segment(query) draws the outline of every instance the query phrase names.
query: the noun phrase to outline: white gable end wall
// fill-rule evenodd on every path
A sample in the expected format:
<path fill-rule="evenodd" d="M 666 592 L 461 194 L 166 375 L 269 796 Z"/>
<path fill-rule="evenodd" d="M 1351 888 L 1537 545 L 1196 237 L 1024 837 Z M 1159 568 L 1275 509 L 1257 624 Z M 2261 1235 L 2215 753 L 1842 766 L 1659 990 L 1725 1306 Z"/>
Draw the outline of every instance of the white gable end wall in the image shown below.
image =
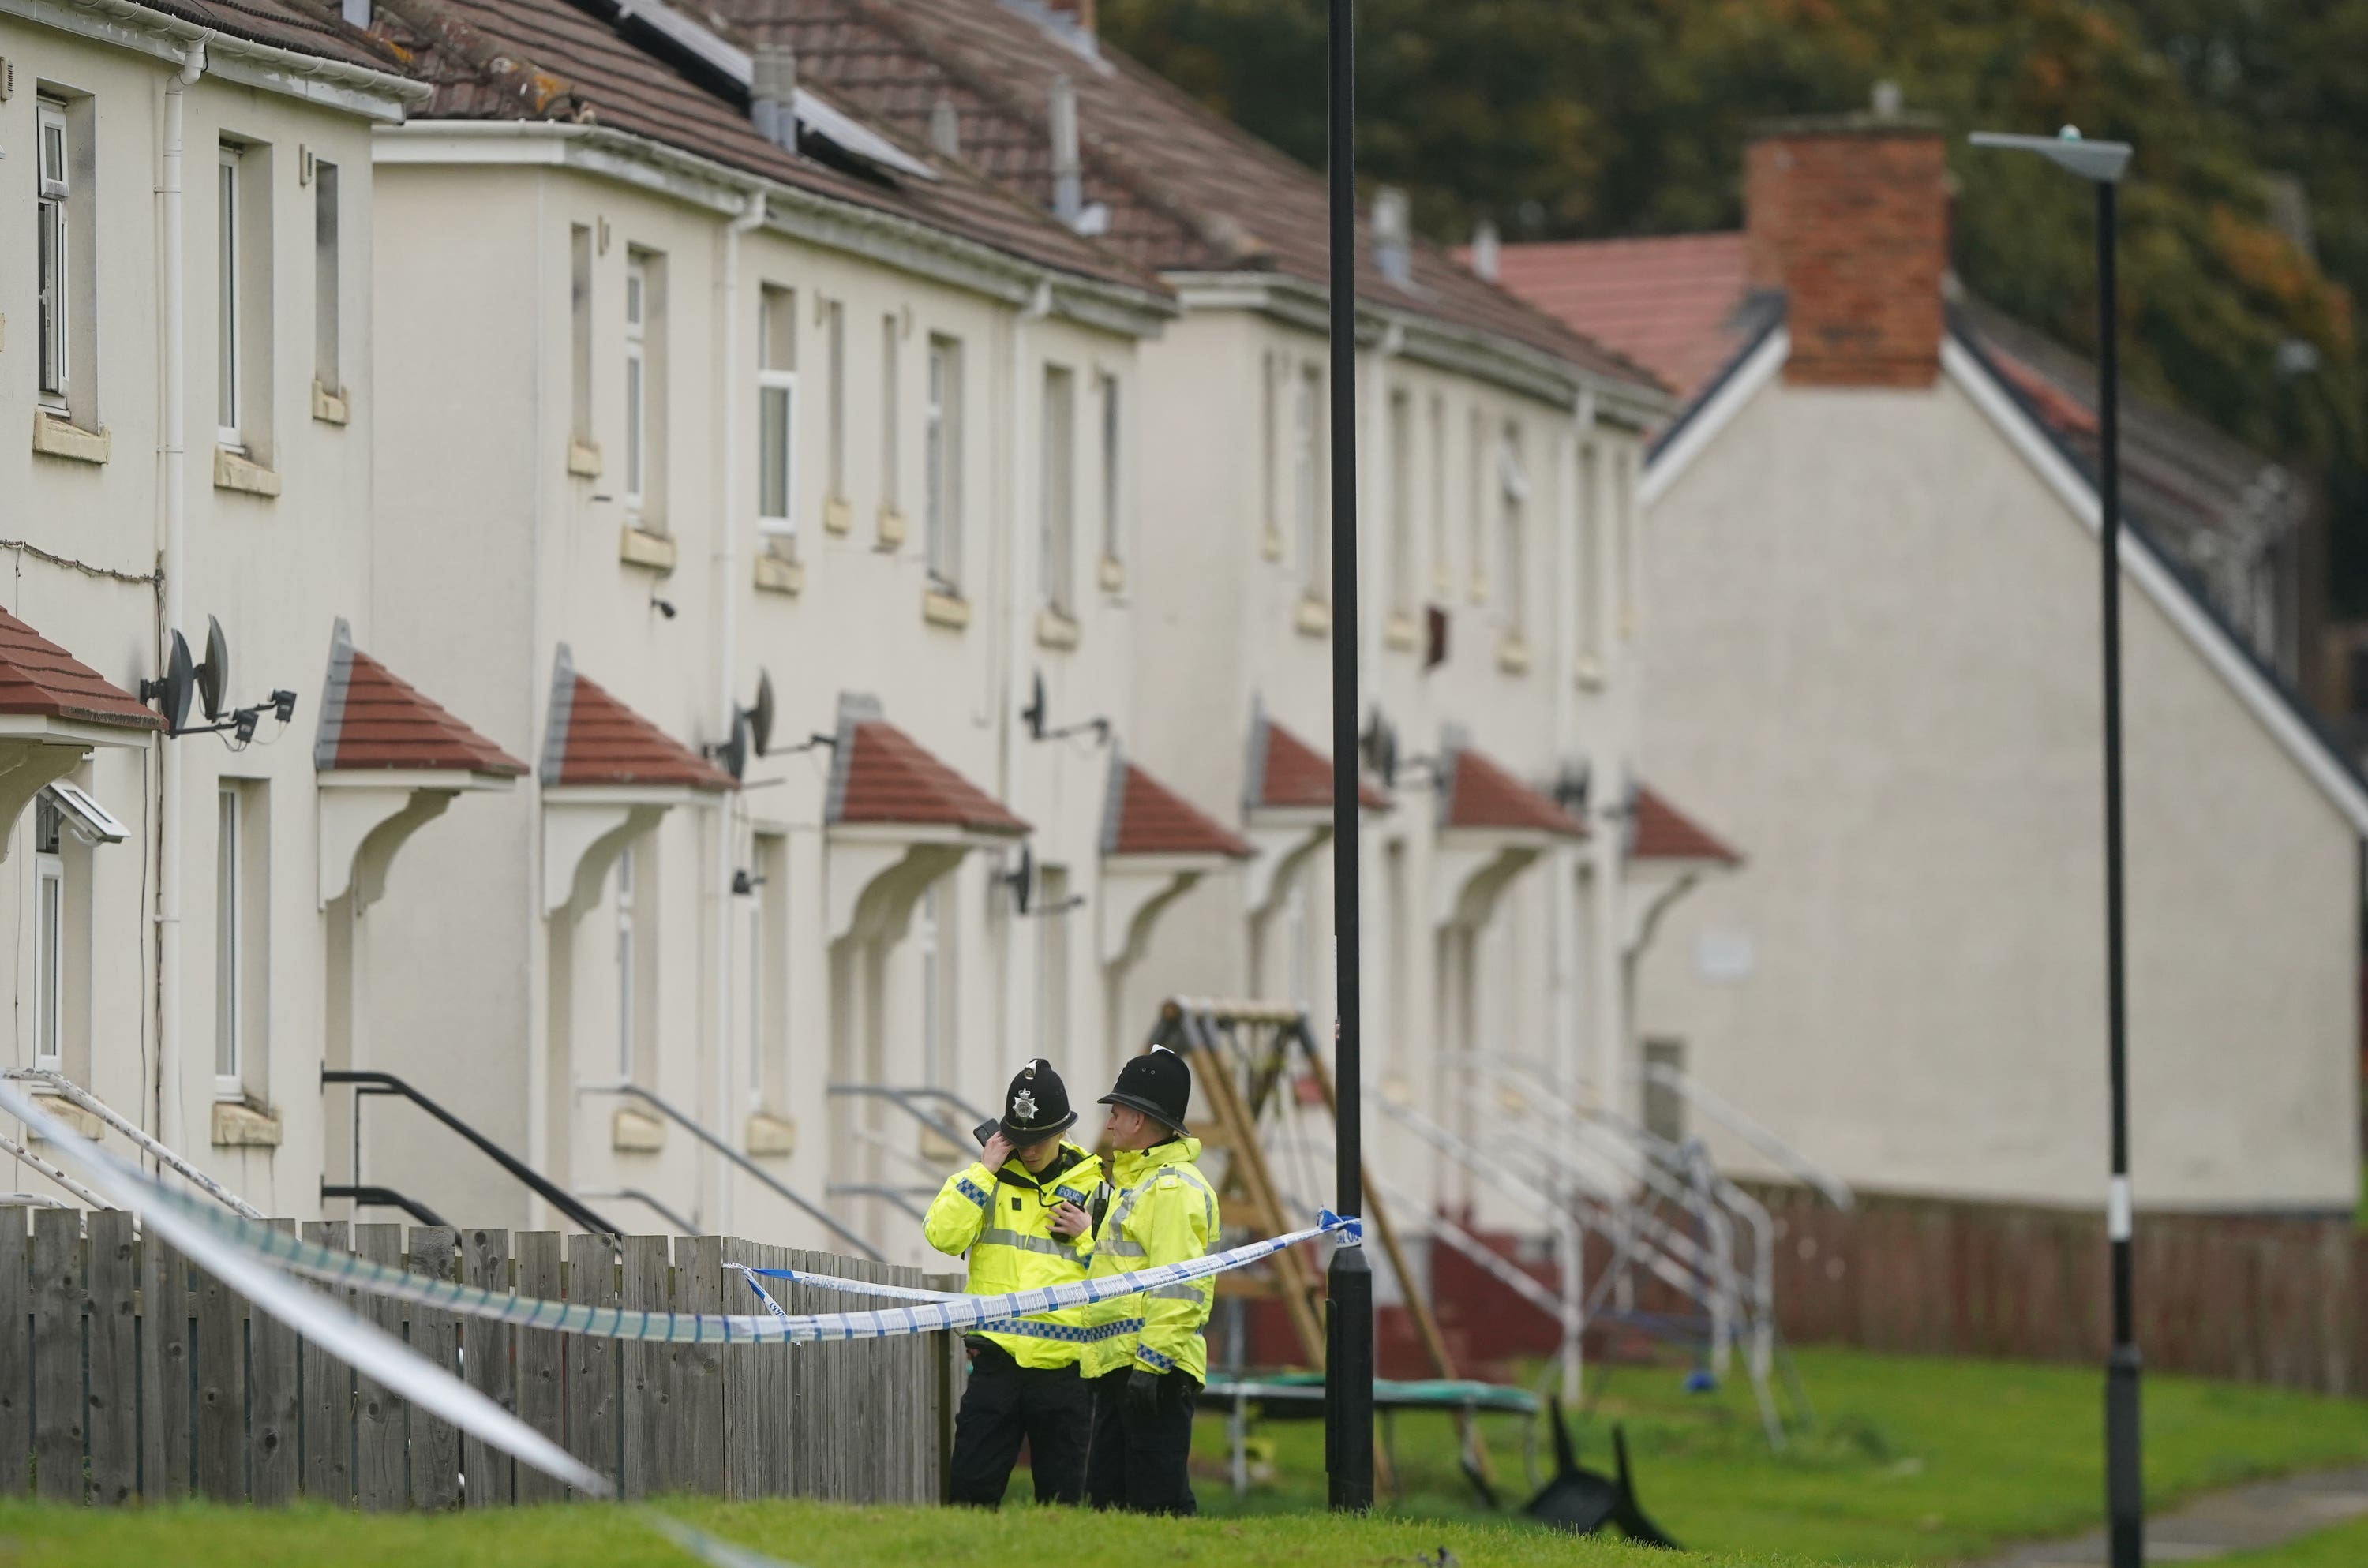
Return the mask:
<path fill-rule="evenodd" d="M 1844 1178 L 1873 1189 L 2093 1206 L 2104 1188 L 2101 798 L 2094 533 L 1964 385 L 1964 365 L 1927 392 L 1807 390 L 1761 377 L 1654 490 L 1643 751 L 1651 775 L 1751 857 L 1744 875 L 1706 885 L 1675 908 L 1642 968 L 1640 1032 L 1685 1040 L 1692 1070 Z M 2160 1208 L 2349 1210 L 2355 1198 L 2359 856 L 2351 802 L 2273 722 L 2161 592 L 2124 591 L 2135 1180 L 2141 1203 Z M 1750 939 L 1749 973 L 1714 982 L 1698 971 L 1697 949 Z"/>

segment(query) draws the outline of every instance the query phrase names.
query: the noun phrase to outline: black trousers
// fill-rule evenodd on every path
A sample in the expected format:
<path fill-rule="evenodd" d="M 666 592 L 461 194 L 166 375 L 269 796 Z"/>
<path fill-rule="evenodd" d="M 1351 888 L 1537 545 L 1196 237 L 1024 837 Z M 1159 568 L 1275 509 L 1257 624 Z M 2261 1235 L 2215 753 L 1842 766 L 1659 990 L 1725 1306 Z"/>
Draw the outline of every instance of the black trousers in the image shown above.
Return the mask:
<path fill-rule="evenodd" d="M 1159 1377 L 1157 1404 L 1149 1414 L 1138 1414 L 1126 1401 L 1126 1387 L 1133 1370 L 1130 1366 L 1088 1381 L 1093 1392 L 1092 1437 L 1086 1471 L 1087 1502 L 1097 1509 L 1115 1508 L 1140 1513 L 1187 1516 L 1197 1514 L 1197 1502 L 1190 1484 L 1188 1464 L 1195 1405 L 1201 1385 L 1184 1371 L 1171 1371 Z"/>
<path fill-rule="evenodd" d="M 971 1370 L 957 1415 L 949 1479 L 951 1503 L 996 1508 L 1003 1498 L 1023 1439 L 1029 1447 L 1037 1501 L 1076 1505 L 1082 1500 L 1087 1447 L 1092 1412 L 1089 1388 L 1074 1363 L 1055 1369 L 1020 1368 L 1008 1351 L 987 1340 L 973 1339 Z"/>

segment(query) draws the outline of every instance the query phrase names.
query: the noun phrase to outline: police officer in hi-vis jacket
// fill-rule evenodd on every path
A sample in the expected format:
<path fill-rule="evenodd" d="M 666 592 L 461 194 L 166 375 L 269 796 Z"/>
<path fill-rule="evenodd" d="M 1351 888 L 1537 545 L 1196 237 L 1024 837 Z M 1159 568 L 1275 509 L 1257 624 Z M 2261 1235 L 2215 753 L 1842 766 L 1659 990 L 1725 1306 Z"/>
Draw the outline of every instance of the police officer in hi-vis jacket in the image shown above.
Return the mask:
<path fill-rule="evenodd" d="M 1073 1282 L 1086 1277 L 1094 1215 L 1107 1199 L 1099 1158 L 1062 1136 L 1076 1120 L 1061 1079 L 1047 1062 L 1031 1059 L 1009 1083 L 1002 1116 L 985 1139 L 980 1159 L 949 1179 L 924 1216 L 925 1238 L 941 1253 L 968 1256 L 967 1290 L 973 1295 L 996 1295 Z M 971 1371 L 957 1415 L 948 1489 L 952 1503 L 997 1507 L 1023 1439 L 1028 1443 L 1038 1501 L 1076 1504 L 1082 1496 L 1091 1403 L 1078 1366 L 1083 1309 L 1072 1307 L 965 1336 Z"/>
<path fill-rule="evenodd" d="M 1206 1376 L 1205 1326 L 1211 1312 L 1214 1279 L 1204 1278 L 1091 1304 L 1085 1309 L 1087 1324 L 1109 1335 L 1087 1345 L 1080 1368 L 1093 1392 L 1093 1421 L 1085 1489 L 1092 1506 L 1188 1516 L 1198 1511 L 1187 1471 L 1194 1407 Z M 1111 1107 L 1107 1126 L 1114 1194 L 1094 1234 L 1089 1277 L 1107 1277 L 1200 1258 L 1218 1238 L 1219 1218 L 1215 1191 L 1193 1164 L 1202 1146 L 1183 1130 L 1192 1081 L 1183 1059 L 1162 1046 L 1126 1062 L 1112 1091 L 1099 1102 Z"/>

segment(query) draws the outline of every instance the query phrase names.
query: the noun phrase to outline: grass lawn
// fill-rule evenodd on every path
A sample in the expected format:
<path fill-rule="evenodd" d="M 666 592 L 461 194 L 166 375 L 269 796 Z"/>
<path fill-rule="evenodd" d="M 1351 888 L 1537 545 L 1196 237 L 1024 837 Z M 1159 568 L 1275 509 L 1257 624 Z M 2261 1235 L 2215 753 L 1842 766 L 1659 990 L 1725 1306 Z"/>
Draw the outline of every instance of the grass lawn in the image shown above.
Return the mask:
<path fill-rule="evenodd" d="M 2101 1505 L 2101 1370 L 2087 1368 L 1897 1358 L 1839 1350 L 1803 1350 L 1797 1360 L 1821 1421 L 1782 1457 L 1768 1450 L 1746 1387 L 1737 1381 L 1711 1396 L 1684 1395 L 1676 1368 L 1620 1368 L 1594 1425 L 1579 1435 L 1582 1462 L 1610 1469 L 1609 1421 L 1626 1425 L 1640 1501 L 1661 1526 L 1691 1550 L 1785 1552 L 1816 1562 L 1876 1563 L 1970 1557 L 2009 1540 L 2071 1533 L 2096 1524 Z M 2247 1478 L 2368 1458 L 2368 1403 L 2189 1379 L 2149 1375 L 2145 1405 L 2147 1496 L 2154 1505 Z M 1392 1511 L 1424 1517 L 1479 1518 L 1455 1465 L 1452 1428 L 1445 1416 L 1401 1416 L 1396 1450 L 1408 1494 Z M 1236 1502 L 1216 1471 L 1195 1482 L 1205 1511 L 1303 1510 L 1322 1504 L 1321 1431 L 1316 1424 L 1272 1423 L 1259 1429 L 1276 1444 L 1275 1484 Z M 1511 1493 L 1520 1491 L 1519 1422 L 1506 1417 L 1488 1427 L 1492 1452 Z M 1197 1447 L 1206 1462 L 1219 1462 L 1226 1449 L 1222 1421 L 1204 1418 Z"/>
<path fill-rule="evenodd" d="M 1666 1553 L 1493 1526 L 1304 1517 L 1168 1521 L 1019 1507 L 993 1516 L 951 1509 L 864 1509 L 791 1502 L 730 1505 L 677 1502 L 666 1510 L 713 1533 L 807 1568 L 1025 1568 L 1026 1564 L 1082 1562 L 1204 1568 L 1419 1566 L 1443 1546 L 1463 1568 L 1656 1568 L 1671 1561 Z M 686 1568 L 693 1560 L 616 1506 L 579 1504 L 433 1517 L 356 1516 L 313 1508 L 263 1512 L 199 1506 L 103 1513 L 13 1502 L 0 1506 L 0 1563 L 19 1568 Z M 1819 1568 L 1796 1558 L 1760 1554 L 1685 1558 L 1702 1568 Z"/>

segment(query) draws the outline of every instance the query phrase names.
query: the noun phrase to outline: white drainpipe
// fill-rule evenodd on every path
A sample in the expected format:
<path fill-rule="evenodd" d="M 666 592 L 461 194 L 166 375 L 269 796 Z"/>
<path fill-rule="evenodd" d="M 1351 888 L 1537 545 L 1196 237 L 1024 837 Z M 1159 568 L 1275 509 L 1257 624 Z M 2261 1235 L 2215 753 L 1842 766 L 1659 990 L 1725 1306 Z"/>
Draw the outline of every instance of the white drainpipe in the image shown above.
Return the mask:
<path fill-rule="evenodd" d="M 183 51 L 181 67 L 165 85 L 162 149 L 161 382 L 163 389 L 163 510 L 157 557 L 164 595 L 160 656 L 185 617 L 186 536 L 186 345 L 183 132 L 186 91 L 206 69 L 206 44 L 201 39 Z M 161 737 L 157 918 L 158 933 L 158 1123 L 160 1142 L 176 1149 L 184 1146 L 181 980 L 182 814 L 183 774 L 180 747 Z"/>
<path fill-rule="evenodd" d="M 738 711 L 736 621 L 743 483 L 741 429 L 741 329 L 739 256 L 742 236 L 765 222 L 768 204 L 761 190 L 751 190 L 745 210 L 727 225 L 723 256 L 721 302 L 723 396 L 717 416 L 723 431 L 721 511 L 714 563 L 720 602 L 717 734 L 726 744 L 733 738 Z M 733 1012 L 734 926 L 733 903 L 734 791 L 722 791 L 714 800 L 714 1005 L 712 1008 L 715 1123 L 719 1135 L 729 1139 L 734 1119 Z M 710 1154 L 715 1181 L 712 1233 L 730 1233 L 732 1167 L 721 1157 Z"/>
<path fill-rule="evenodd" d="M 1028 325 L 1051 313 L 1050 283 L 1039 282 L 1027 305 L 1015 315 L 1011 330 L 1009 417 L 1011 435 L 1008 483 L 1009 530 L 1007 676 L 1001 695 L 999 722 L 1004 738 L 1000 783 L 1002 802 L 1017 813 L 1021 755 L 1029 744 L 1018 717 L 1030 671 L 1033 597 L 1031 545 L 1035 531 L 1024 509 L 1028 421 Z M 1017 1061 L 1022 1053 L 1026 950 L 1019 920 L 1009 898 L 999 899 L 1008 930 L 1002 1058 Z"/>

